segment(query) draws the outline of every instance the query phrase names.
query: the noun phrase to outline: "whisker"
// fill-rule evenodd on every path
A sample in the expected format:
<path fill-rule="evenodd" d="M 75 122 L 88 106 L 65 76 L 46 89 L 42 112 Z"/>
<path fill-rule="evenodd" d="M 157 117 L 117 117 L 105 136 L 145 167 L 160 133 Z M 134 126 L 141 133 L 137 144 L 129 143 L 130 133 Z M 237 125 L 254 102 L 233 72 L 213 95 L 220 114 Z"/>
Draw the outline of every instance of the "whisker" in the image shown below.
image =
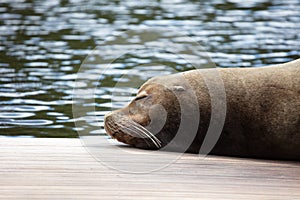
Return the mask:
<path fill-rule="evenodd" d="M 144 127 L 140 125 L 139 124 L 138 128 L 142 128 L 141 129 L 149 134 L 151 135 L 149 136 L 152 136 L 160 145 L 161 143 L 161 142 L 157 137 Z"/>
<path fill-rule="evenodd" d="M 160 146 L 161 148 L 161 141 L 149 131 L 145 128 L 139 124 L 133 121 L 128 122 L 132 124 L 130 125 L 134 125 L 132 127 L 136 128 L 137 129 L 141 132 L 145 134 L 147 137 L 148 135 L 149 140 L 150 138 L 151 140 L 155 145 L 155 146 L 159 148 Z"/>
<path fill-rule="evenodd" d="M 160 146 L 160 144 L 158 143 L 146 132 L 138 128 L 137 126 L 141 126 L 139 124 L 135 123 L 132 121 L 128 121 L 128 124 L 129 122 L 132 126 L 131 125 L 129 129 L 127 124 L 127 127 L 126 125 L 122 125 L 124 127 L 128 130 L 130 130 L 142 137 L 145 138 L 149 138 L 154 144 L 158 149 Z M 144 135 L 139 135 L 142 134 Z M 118 124 L 120 125 L 122 124 Z M 136 129 L 133 129 L 134 128 Z"/>
<path fill-rule="evenodd" d="M 143 139 L 150 148 L 151 146 L 149 140 L 158 148 L 159 148 L 162 146 L 160 140 L 148 130 L 139 124 L 134 121 L 130 119 L 125 118 L 120 116 L 117 121 L 106 121 L 106 125 L 108 129 L 112 130 L 114 132 L 121 131 L 125 133 L 130 135 L 133 133 L 137 136 Z"/>
<path fill-rule="evenodd" d="M 150 136 L 152 135 L 150 135 L 146 132 L 145 132 L 137 127 L 136 126 L 133 128 L 136 128 L 136 130 L 142 133 L 153 142 L 153 143 L 158 149 L 161 145 L 155 140 L 156 139 Z"/>
<path fill-rule="evenodd" d="M 133 125 L 141 131 L 148 133 L 151 137 L 153 137 L 156 141 L 157 142 L 160 144 L 161 144 L 161 141 L 154 135 L 148 130 L 139 124 L 133 121 L 129 122 L 133 124 L 131 125 Z"/>
<path fill-rule="evenodd" d="M 126 134 L 130 134 L 131 136 L 131 132 L 134 132 L 136 134 L 146 142 L 149 147 L 151 146 L 147 140 L 144 138 L 148 138 L 147 134 L 146 137 L 143 135 L 140 134 L 142 133 L 138 131 L 130 128 L 131 127 L 126 126 L 122 124 L 119 124 L 119 125 L 123 130 L 125 132 L 130 132 Z"/>

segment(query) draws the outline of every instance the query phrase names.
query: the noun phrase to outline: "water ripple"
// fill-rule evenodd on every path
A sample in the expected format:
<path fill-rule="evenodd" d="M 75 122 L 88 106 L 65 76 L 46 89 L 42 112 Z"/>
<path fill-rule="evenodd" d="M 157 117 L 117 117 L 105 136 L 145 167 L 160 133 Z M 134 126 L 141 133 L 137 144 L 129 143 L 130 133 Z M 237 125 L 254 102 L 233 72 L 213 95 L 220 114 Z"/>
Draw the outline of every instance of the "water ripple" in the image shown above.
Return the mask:
<path fill-rule="evenodd" d="M 285 62 L 298 58 L 300 54 L 300 4 L 298 0 L 289 0 L 285 1 L 277 0 L 254 0 L 250 1 L 230 0 L 195 1 L 187 0 L 165 1 L 111 1 L 107 0 L 99 1 L 42 1 L 36 0 L 30 1 L 15 0 L 1 2 L 0 8 L 0 122 L 1 134 L 10 135 L 26 135 L 60 137 L 73 137 L 77 136 L 76 130 L 88 130 L 93 134 L 104 134 L 102 127 L 104 114 L 113 108 L 119 108 L 125 105 L 137 91 L 137 87 L 120 87 L 133 80 L 141 84 L 151 77 L 191 69 L 191 65 L 180 57 L 186 57 L 201 64 L 198 58 L 186 52 L 185 48 L 189 45 L 189 40 L 184 37 L 173 35 L 166 31 L 160 33 L 162 38 L 169 39 L 179 44 L 173 50 L 178 56 L 165 52 L 156 53 L 141 50 L 145 41 L 148 47 L 154 46 L 163 48 L 167 46 L 163 39 L 152 41 L 148 38 L 136 37 L 123 33 L 127 30 L 142 31 L 146 29 L 151 30 L 157 28 L 171 29 L 187 35 L 204 46 L 210 56 L 219 67 L 257 67 L 269 64 Z M 81 118 L 73 119 L 72 104 L 95 108 L 95 112 L 84 113 Z M 97 45 L 101 47 L 93 53 L 101 55 L 104 60 L 97 63 L 96 57 L 90 56 L 83 73 L 77 74 L 81 64 Z M 84 127 L 74 127 L 75 120 L 82 120 L 88 124 Z M 74 85 L 80 89 L 80 94 L 73 94 Z M 75 102 L 71 101 L 74 96 L 81 97 L 82 101 Z M 116 59 L 116 55 L 121 56 L 106 70 L 111 60 Z M 134 49 L 133 53 L 124 55 L 129 49 Z M 118 43 L 120 38 L 128 45 Z M 89 118 L 93 115 L 97 116 L 97 120 Z M 95 98 L 95 102 L 90 102 L 91 98 Z M 74 83 L 78 75 L 79 81 Z M 106 46 L 104 41 L 109 42 Z"/>
<path fill-rule="evenodd" d="M 30 117 L 36 115 L 33 113 L 17 112 L 1 112 L 0 114 L 0 118 L 9 119 L 21 118 L 25 118 Z"/>
<path fill-rule="evenodd" d="M 49 120 L 37 119 L 33 119 L 35 120 L 15 120 L 3 121 L 2 123 L 10 125 L 25 126 L 42 126 L 52 124 L 53 122 Z M 1 124 L 1 120 L 0 122 Z"/>

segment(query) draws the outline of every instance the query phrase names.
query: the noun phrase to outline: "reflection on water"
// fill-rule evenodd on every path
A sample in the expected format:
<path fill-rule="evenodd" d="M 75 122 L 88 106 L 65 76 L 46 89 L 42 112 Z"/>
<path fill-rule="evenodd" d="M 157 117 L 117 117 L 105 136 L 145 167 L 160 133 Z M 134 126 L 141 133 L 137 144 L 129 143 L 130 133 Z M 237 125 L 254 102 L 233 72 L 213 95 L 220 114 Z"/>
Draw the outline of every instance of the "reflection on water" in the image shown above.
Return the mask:
<path fill-rule="evenodd" d="M 42 137 L 77 137 L 76 129 L 87 129 L 92 134 L 103 134 L 103 130 L 98 128 L 103 126 L 103 116 L 111 107 L 110 96 L 113 86 L 119 81 L 126 83 L 131 79 L 127 77 L 118 78 L 123 74 L 137 74 L 141 83 L 152 76 L 172 73 L 171 69 L 182 71 L 190 69 L 189 65 L 167 53 L 162 53 L 157 56 L 143 55 L 134 55 L 120 58 L 105 75 L 101 77 L 101 86 L 95 92 L 96 99 L 93 105 L 85 106 L 96 106 L 96 112 L 86 113 L 81 117 L 74 119 L 72 112 L 72 102 L 73 89 L 80 65 L 89 52 L 106 39 L 113 40 L 125 30 L 134 30 L 158 28 L 175 29 L 191 37 L 205 47 L 213 61 L 220 67 L 238 67 L 259 66 L 289 61 L 298 58 L 300 54 L 300 4 L 298 0 L 254 0 L 249 2 L 238 0 L 212 0 L 199 2 L 190 0 L 162 1 L 110 1 L 56 0 L 47 1 L 33 0 L 13 0 L 9 1 L 0 1 L 0 129 L 0 135 L 26 135 Z M 99 78 L 95 72 L 104 66 L 91 64 L 85 72 L 96 85 Z M 74 127 L 74 120 L 87 122 L 92 127 Z M 138 43 L 140 39 L 124 35 L 128 43 Z M 84 79 L 79 82 L 77 86 L 85 90 L 88 86 Z M 121 52 L 121 47 L 112 45 L 107 51 Z M 129 91 L 136 92 L 136 88 L 120 88 L 120 93 Z M 183 44 L 188 42 L 183 38 L 177 37 L 173 39 Z M 113 107 L 123 106 L 126 98 Z M 107 52 L 103 52 L 107 60 L 112 59 Z M 98 121 L 94 121 L 93 115 L 98 116 Z M 165 66 L 155 65 L 162 62 Z"/>

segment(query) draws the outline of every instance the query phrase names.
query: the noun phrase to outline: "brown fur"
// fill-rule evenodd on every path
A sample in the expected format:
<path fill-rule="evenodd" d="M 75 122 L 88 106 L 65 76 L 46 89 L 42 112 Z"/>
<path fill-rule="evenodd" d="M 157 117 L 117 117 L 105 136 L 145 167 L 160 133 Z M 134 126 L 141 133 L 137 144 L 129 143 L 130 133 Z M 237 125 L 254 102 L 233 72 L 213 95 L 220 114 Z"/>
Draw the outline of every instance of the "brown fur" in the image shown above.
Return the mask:
<path fill-rule="evenodd" d="M 211 152 L 212 154 L 263 158 L 300 160 L 300 59 L 287 63 L 274 66 L 258 68 L 237 68 L 217 69 L 223 80 L 226 96 L 226 117 L 224 126 L 220 137 L 217 143 Z M 151 79 L 144 84 L 139 91 L 138 95 L 143 92 L 147 92 L 147 97 L 137 100 L 133 100 L 127 107 L 113 112 L 106 116 L 105 123 L 105 127 L 108 133 L 120 141 L 141 148 L 152 149 L 156 149 L 147 138 L 143 139 L 133 136 L 119 129 L 117 130 L 108 125 L 113 123 L 114 127 L 118 127 L 118 122 L 130 119 L 153 132 L 158 139 L 162 142 L 162 146 L 167 145 L 174 137 L 178 129 L 180 122 L 180 106 L 174 93 L 180 96 L 185 102 L 189 102 L 189 94 L 185 90 L 188 85 L 178 77 L 183 77 L 191 87 L 196 94 L 200 113 L 200 120 L 197 134 L 192 143 L 188 148 L 186 152 L 198 153 L 209 125 L 211 114 L 211 102 L 210 93 L 203 77 L 212 69 L 203 69 L 199 70 L 193 70 L 182 73 L 160 77 L 156 77 Z M 163 116 L 157 111 L 152 112 L 152 119 L 149 113 L 153 104 L 160 104 L 167 111 L 166 122 L 161 130 L 154 132 L 155 124 L 151 126 L 151 120 L 164 121 Z M 179 151 L 183 151 L 178 143 L 171 146 L 170 150 Z M 189 125 L 187 125 L 185 134 L 189 134 Z M 192 101 L 189 106 L 195 106 Z M 161 83 L 166 87 L 160 87 Z M 215 82 L 216 86 L 221 83 Z"/>

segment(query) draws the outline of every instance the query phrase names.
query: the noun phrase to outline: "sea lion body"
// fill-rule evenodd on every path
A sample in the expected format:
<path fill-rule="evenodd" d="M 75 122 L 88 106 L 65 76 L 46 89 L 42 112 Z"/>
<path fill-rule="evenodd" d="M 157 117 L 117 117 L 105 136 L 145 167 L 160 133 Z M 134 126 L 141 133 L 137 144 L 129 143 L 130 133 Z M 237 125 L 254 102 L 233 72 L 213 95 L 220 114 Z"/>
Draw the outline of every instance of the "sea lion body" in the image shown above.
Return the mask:
<path fill-rule="evenodd" d="M 182 151 L 198 153 L 205 138 L 212 116 L 212 96 L 214 88 L 224 88 L 226 97 L 218 100 L 226 106 L 225 120 L 220 135 L 210 154 L 275 159 L 281 159 L 300 160 L 300 59 L 294 61 L 274 66 L 255 68 L 225 68 L 193 70 L 181 73 L 153 78 L 147 81 L 140 89 L 136 98 L 126 107 L 108 114 L 105 119 L 105 128 L 108 134 L 120 141 L 136 147 L 147 149 L 157 149 L 168 145 L 173 139 L 180 128 L 182 108 L 182 102 L 188 106 L 187 110 L 195 108 L 199 113 L 199 119 L 197 125 L 197 132 L 187 149 L 180 142 L 192 132 L 190 128 L 194 122 L 185 126 L 184 137 L 167 148 L 173 151 Z M 212 70 L 216 71 L 221 80 L 208 83 L 206 76 L 213 76 Z M 194 114 L 186 114 L 188 123 L 194 119 Z M 151 121 L 164 122 L 163 127 Z M 196 97 L 196 102 L 191 101 L 193 93 Z M 154 105 L 161 105 L 157 108 L 153 109 Z M 181 102 L 177 100 L 181 97 Z"/>

